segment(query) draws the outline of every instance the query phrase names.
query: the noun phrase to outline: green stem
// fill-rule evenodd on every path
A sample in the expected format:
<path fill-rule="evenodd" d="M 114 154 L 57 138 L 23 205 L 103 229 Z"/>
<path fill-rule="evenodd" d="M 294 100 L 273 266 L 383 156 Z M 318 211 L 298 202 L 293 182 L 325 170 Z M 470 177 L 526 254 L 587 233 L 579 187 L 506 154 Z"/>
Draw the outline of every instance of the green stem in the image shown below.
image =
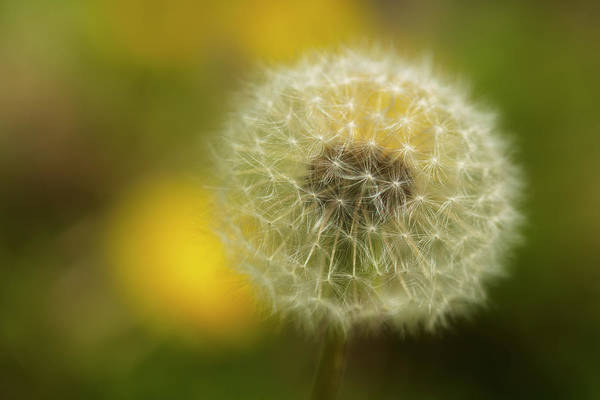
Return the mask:
<path fill-rule="evenodd" d="M 311 400 L 331 400 L 335 399 L 343 376 L 346 360 L 347 337 L 343 333 L 335 331 L 326 332 L 318 368 L 315 380 Z"/>

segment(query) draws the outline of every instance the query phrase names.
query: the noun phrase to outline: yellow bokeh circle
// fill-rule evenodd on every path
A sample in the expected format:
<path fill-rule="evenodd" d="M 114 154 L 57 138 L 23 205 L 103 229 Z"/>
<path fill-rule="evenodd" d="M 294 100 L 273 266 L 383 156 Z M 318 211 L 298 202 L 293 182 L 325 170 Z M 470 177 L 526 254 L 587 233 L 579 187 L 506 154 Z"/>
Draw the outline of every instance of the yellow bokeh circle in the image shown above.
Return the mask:
<path fill-rule="evenodd" d="M 250 1 L 234 0 L 225 2 L 184 0 L 170 1 L 128 0 L 93 1 L 87 8 L 88 17 L 82 27 L 91 39 L 105 49 L 144 63 L 174 65 L 193 65 L 199 61 L 222 54 L 242 54 L 247 57 L 271 60 L 289 60 L 310 48 L 336 45 L 351 40 L 359 39 L 372 30 L 374 17 L 369 3 L 363 0 L 311 0 L 295 1 L 261 0 Z"/>
<path fill-rule="evenodd" d="M 227 262 L 219 239 L 213 231 L 215 203 L 209 191 L 202 189 L 201 184 L 180 179 L 161 178 L 139 184 L 120 200 L 111 215 L 108 232 L 108 255 L 117 284 L 128 300 L 140 313 L 160 326 L 179 329 L 200 337 L 238 339 L 253 336 L 257 323 L 254 298 L 251 289 L 244 277 L 231 269 Z"/>

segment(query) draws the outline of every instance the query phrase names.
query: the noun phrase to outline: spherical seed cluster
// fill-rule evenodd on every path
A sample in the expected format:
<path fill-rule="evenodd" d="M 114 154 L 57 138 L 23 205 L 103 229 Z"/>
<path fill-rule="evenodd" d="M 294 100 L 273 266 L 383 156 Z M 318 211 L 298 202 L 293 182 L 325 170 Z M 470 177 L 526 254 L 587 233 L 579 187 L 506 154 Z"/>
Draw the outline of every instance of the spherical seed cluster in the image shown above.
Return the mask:
<path fill-rule="evenodd" d="M 507 145 L 495 130 L 493 116 L 469 104 L 460 90 L 437 79 L 425 66 L 408 64 L 394 55 L 346 51 L 341 53 L 309 56 L 295 66 L 268 71 L 265 84 L 251 89 L 228 125 L 220 158 L 224 180 L 225 232 L 223 236 L 242 268 L 271 300 L 275 311 L 297 317 L 310 329 L 325 322 L 347 328 L 356 323 L 392 321 L 403 327 L 436 327 L 448 315 L 462 312 L 466 305 L 484 300 L 483 281 L 502 272 L 501 260 L 507 246 L 513 241 L 518 214 L 513 205 L 519 188 L 519 171 L 507 156 Z"/>

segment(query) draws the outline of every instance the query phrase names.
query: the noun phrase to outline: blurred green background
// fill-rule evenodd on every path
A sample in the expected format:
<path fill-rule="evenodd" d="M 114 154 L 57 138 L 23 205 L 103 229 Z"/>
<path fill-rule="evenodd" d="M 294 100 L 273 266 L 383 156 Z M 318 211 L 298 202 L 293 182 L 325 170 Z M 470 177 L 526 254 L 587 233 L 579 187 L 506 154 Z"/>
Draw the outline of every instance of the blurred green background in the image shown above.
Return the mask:
<path fill-rule="evenodd" d="M 527 174 L 525 242 L 511 259 L 511 277 L 491 287 L 489 308 L 437 335 L 402 338 L 393 332 L 353 339 L 341 399 L 600 399 L 600 9 L 597 3 L 551 1 L 463 2 L 416 2 L 332 0 L 277 1 L 107 0 L 0 0 L 0 397 L 4 399 L 84 398 L 93 399 L 301 399 L 309 396 L 319 343 L 288 328 L 265 322 L 248 308 L 252 296 L 219 258 L 207 256 L 212 237 L 200 227 L 211 215 L 204 188 L 211 165 L 206 143 L 227 114 L 230 96 L 258 65 L 290 61 L 304 50 L 367 41 L 390 43 L 411 57 L 431 53 L 436 66 L 471 83 L 474 98 L 501 110 L 501 127 L 512 135 Z"/>

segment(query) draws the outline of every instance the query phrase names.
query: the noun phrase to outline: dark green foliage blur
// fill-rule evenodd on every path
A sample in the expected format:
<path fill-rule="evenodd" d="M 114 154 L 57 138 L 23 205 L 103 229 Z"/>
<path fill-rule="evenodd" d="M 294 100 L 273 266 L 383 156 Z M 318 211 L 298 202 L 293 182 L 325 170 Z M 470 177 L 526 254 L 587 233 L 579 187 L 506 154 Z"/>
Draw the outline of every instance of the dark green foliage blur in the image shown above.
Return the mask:
<path fill-rule="evenodd" d="M 105 252 L 106 233 L 114 203 L 138 181 L 166 175 L 200 180 L 211 170 L 209 141 L 230 109 L 228 99 L 259 64 L 286 61 L 307 48 L 363 40 L 391 44 L 411 57 L 429 53 L 440 70 L 469 82 L 475 100 L 499 110 L 501 127 L 510 134 L 526 174 L 524 213 L 527 217 L 523 243 L 510 260 L 510 276 L 490 287 L 489 305 L 434 336 L 402 337 L 392 331 L 353 340 L 340 399 L 600 399 L 600 16 L 599 3 L 547 1 L 465 2 L 323 1 L 334 5 L 319 19 L 326 25 L 329 11 L 340 9 L 339 37 L 304 26 L 302 19 L 319 12 L 320 4 L 301 14 L 268 0 L 260 1 L 248 19 L 265 18 L 257 24 L 276 25 L 286 39 L 286 53 L 240 20 L 238 0 L 230 5 L 147 1 L 7 0 L 0 2 L 0 397 L 4 399 L 305 399 L 309 394 L 320 343 L 295 332 L 295 328 L 266 323 L 258 337 L 243 345 L 202 343 L 169 329 L 157 329 L 134 311 L 114 282 Z"/>

